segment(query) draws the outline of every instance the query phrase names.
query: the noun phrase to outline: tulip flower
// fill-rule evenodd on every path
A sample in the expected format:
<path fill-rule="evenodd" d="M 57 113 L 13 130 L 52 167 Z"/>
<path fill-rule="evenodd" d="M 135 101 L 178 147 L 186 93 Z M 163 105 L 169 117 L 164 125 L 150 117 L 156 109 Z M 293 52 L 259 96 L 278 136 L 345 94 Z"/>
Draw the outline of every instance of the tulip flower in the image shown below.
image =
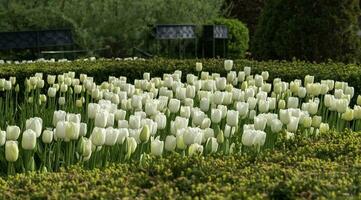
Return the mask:
<path fill-rule="evenodd" d="M 43 131 L 42 136 L 42 142 L 46 144 L 50 144 L 53 140 L 53 136 L 54 134 L 52 130 L 49 130 L 47 129 Z"/>
<path fill-rule="evenodd" d="M 17 141 L 7 141 L 5 145 L 5 157 L 6 161 L 11 162 L 16 162 L 18 158 L 19 152 L 18 145 Z"/>
<path fill-rule="evenodd" d="M 20 135 L 20 128 L 17 126 L 7 126 L 6 131 L 6 140 L 12 140 L 16 141 Z"/>
<path fill-rule="evenodd" d="M 105 143 L 106 135 L 106 130 L 103 128 L 95 127 L 92 132 L 91 138 L 92 144 L 94 144 L 96 146 L 101 146 Z"/>
<path fill-rule="evenodd" d="M 164 146 L 164 142 L 159 140 L 159 138 L 158 136 L 155 140 L 151 141 L 151 154 L 157 156 L 161 156 L 163 153 Z"/>
<path fill-rule="evenodd" d="M 225 60 L 224 63 L 224 67 L 226 71 L 231 71 L 233 67 L 233 60 Z"/>
<path fill-rule="evenodd" d="M 37 133 L 31 129 L 27 129 L 27 130 L 23 132 L 22 139 L 22 148 L 26 150 L 31 150 L 35 149 L 36 145 L 36 143 Z"/>

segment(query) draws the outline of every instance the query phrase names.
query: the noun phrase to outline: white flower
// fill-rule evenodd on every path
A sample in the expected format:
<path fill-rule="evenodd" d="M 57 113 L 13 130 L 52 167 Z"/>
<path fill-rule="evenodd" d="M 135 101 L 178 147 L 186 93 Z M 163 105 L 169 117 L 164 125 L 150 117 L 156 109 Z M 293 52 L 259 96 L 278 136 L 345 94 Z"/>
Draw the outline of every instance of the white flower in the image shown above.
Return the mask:
<path fill-rule="evenodd" d="M 290 97 L 288 98 L 287 107 L 290 108 L 298 108 L 299 99 L 296 97 Z"/>
<path fill-rule="evenodd" d="M 43 122 L 41 118 L 37 117 L 33 117 L 35 118 L 31 118 L 27 120 L 26 121 L 26 129 L 31 129 L 36 133 L 36 137 L 39 137 L 41 135 L 42 131 L 42 122 Z"/>
<path fill-rule="evenodd" d="M 282 129 L 283 124 L 282 123 L 279 119 L 273 119 L 271 123 L 271 131 L 274 133 L 279 133 Z"/>
<path fill-rule="evenodd" d="M 123 144 L 123 143 L 128 136 L 129 138 L 129 132 L 127 128 L 122 128 L 118 129 L 118 131 L 117 144 Z"/>
<path fill-rule="evenodd" d="M 17 161 L 19 153 L 18 145 L 17 141 L 7 141 L 5 145 L 5 155 L 6 161 L 10 162 L 14 162 Z"/>
<path fill-rule="evenodd" d="M 196 71 L 198 72 L 202 71 L 203 65 L 202 67 L 202 63 L 198 62 L 196 62 Z"/>
<path fill-rule="evenodd" d="M 106 133 L 105 142 L 104 144 L 108 146 L 114 146 L 117 141 L 119 130 L 117 129 L 112 128 L 114 127 L 109 127 L 106 129 Z"/>
<path fill-rule="evenodd" d="M 208 137 L 206 144 L 206 148 L 209 153 L 213 153 L 217 152 L 219 144 L 218 143 L 216 138 L 212 137 L 210 137 L 209 139 Z"/>
<path fill-rule="evenodd" d="M 209 109 L 210 103 L 209 99 L 204 97 L 204 98 L 201 99 L 200 104 L 200 108 L 203 112 L 207 112 Z"/>
<path fill-rule="evenodd" d="M 36 145 L 36 140 L 37 136 L 35 132 L 31 129 L 27 129 L 29 130 L 24 131 L 22 137 L 22 148 L 26 150 L 31 150 L 35 149 Z"/>
<path fill-rule="evenodd" d="M 164 144 L 164 142 L 159 140 L 159 138 L 158 136 L 155 140 L 151 141 L 151 153 L 152 155 L 161 156 L 163 152 Z"/>
<path fill-rule="evenodd" d="M 238 111 L 232 110 L 228 110 L 227 112 L 227 116 L 226 121 L 228 125 L 233 126 L 233 127 L 238 126 L 238 119 L 239 115 Z"/>
<path fill-rule="evenodd" d="M 95 122 L 94 124 L 96 127 L 105 128 L 107 124 L 107 121 L 109 113 L 105 110 L 101 110 L 97 112 L 95 116 Z"/>
<path fill-rule="evenodd" d="M 261 116 L 256 116 L 258 117 L 254 117 L 254 126 L 256 130 L 264 130 L 266 126 L 267 122 L 267 119 L 265 117 Z"/>
<path fill-rule="evenodd" d="M 80 130 L 80 123 L 68 122 L 66 122 L 65 125 L 66 126 L 65 133 L 65 137 L 66 141 L 73 140 L 77 140 L 79 136 Z"/>
<path fill-rule="evenodd" d="M 176 147 L 176 137 L 172 135 L 168 135 L 165 140 L 165 150 L 170 151 L 174 151 Z"/>
<path fill-rule="evenodd" d="M 57 126 L 57 123 L 60 121 L 65 121 L 66 117 L 66 112 L 61 110 L 57 110 L 59 111 L 54 111 L 53 118 L 53 126 Z"/>
<path fill-rule="evenodd" d="M 129 127 L 132 129 L 136 129 L 140 128 L 141 118 L 139 115 L 131 115 L 129 118 Z"/>
<path fill-rule="evenodd" d="M 180 116 L 186 118 L 190 118 L 191 112 L 191 108 L 188 106 L 181 106 L 180 111 Z"/>
<path fill-rule="evenodd" d="M 212 109 L 211 112 L 211 120 L 212 122 L 217 124 L 218 122 L 219 124 L 222 118 L 222 111 L 219 109 Z"/>
<path fill-rule="evenodd" d="M 105 143 L 106 135 L 106 130 L 103 128 L 95 127 L 92 132 L 92 134 L 90 138 L 91 138 L 92 144 L 94 144 L 96 146 L 101 146 Z"/>
<path fill-rule="evenodd" d="M 176 99 L 172 99 L 169 101 L 169 105 L 168 106 L 171 113 L 177 113 L 179 111 L 180 107 L 180 100 Z"/>
<path fill-rule="evenodd" d="M 43 143 L 48 144 L 50 144 L 53 140 L 53 136 L 54 134 L 52 130 L 49 130 L 47 129 L 43 131 L 42 135 L 42 139 Z"/>
<path fill-rule="evenodd" d="M 233 60 L 225 60 L 224 63 L 224 67 L 226 71 L 231 71 L 233 67 Z"/>
<path fill-rule="evenodd" d="M 289 112 L 287 111 L 289 110 L 280 109 L 279 112 L 279 117 L 282 123 L 284 124 L 288 124 L 290 122 L 290 118 L 291 116 Z"/>
<path fill-rule="evenodd" d="M 8 140 L 12 140 L 16 141 L 20 135 L 20 128 L 17 126 L 7 126 L 6 131 L 6 139 Z"/>
<path fill-rule="evenodd" d="M 289 123 L 287 125 L 287 131 L 294 133 L 298 132 L 297 131 L 299 120 L 299 118 L 291 116 L 290 119 Z"/>
<path fill-rule="evenodd" d="M 189 156 L 195 155 L 199 155 L 203 153 L 203 146 L 196 143 L 192 144 L 189 146 L 188 153 Z"/>

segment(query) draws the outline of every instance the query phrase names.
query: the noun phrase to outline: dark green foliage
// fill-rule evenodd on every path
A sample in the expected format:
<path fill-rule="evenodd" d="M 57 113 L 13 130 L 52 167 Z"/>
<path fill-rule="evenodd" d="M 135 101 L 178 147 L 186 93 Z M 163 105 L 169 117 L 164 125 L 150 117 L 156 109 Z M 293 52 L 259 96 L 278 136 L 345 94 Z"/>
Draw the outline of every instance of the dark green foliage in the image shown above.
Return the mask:
<path fill-rule="evenodd" d="M 344 132 L 340 133 L 331 132 L 313 140 L 297 137 L 292 141 L 287 141 L 278 146 L 275 150 L 264 152 L 256 157 L 241 154 L 227 157 L 218 155 L 203 157 L 182 157 L 178 155 L 168 155 L 162 158 L 151 157 L 146 159 L 140 166 L 138 162 L 126 164 L 112 164 L 104 169 L 86 170 L 78 166 L 52 173 L 40 173 L 18 174 L 14 176 L 0 178 L 0 199 L 11 199 L 15 198 L 24 199 L 101 199 L 134 198 L 147 199 L 189 199 L 197 197 L 203 199 L 328 199 L 360 199 L 361 163 L 360 156 L 361 133 Z M 319 152 L 323 152 L 323 156 L 319 158 Z"/>
<path fill-rule="evenodd" d="M 258 20 L 262 10 L 266 1 L 267 0 L 226 0 L 225 3 L 225 8 L 228 8 L 228 14 L 227 12 L 228 17 L 236 18 L 245 23 L 249 30 L 251 39 L 255 31 Z"/>
<path fill-rule="evenodd" d="M 213 22 L 216 24 L 226 25 L 227 26 L 229 31 L 228 50 L 228 56 L 232 58 L 244 58 L 247 50 L 248 50 L 249 46 L 249 33 L 248 28 L 240 21 L 235 19 L 231 19 L 219 18 L 221 19 L 217 19 Z"/>
<path fill-rule="evenodd" d="M 356 34 L 358 28 L 358 18 L 360 14 L 359 4 L 359 0 L 322 0 L 318 1 L 310 0 L 296 0 L 292 1 L 286 0 L 269 0 L 266 4 L 259 22 L 256 33 L 254 42 L 252 46 L 252 52 L 256 58 L 265 59 L 285 59 L 290 60 L 295 57 L 299 59 L 321 62 L 330 59 L 338 61 L 351 62 L 360 61 L 360 39 Z"/>

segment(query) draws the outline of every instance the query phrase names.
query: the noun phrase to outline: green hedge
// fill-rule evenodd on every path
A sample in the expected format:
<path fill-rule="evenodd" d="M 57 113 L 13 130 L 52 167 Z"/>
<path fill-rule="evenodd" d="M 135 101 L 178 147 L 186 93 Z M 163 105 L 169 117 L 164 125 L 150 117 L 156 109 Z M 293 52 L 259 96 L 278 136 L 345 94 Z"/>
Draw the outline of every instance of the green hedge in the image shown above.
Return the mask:
<path fill-rule="evenodd" d="M 211 59 L 205 60 L 181 60 L 153 59 L 144 61 L 139 60 L 135 61 L 121 61 L 107 60 L 92 62 L 88 62 L 78 61 L 66 63 L 39 63 L 14 65 L 8 64 L 0 65 L 0 77 L 17 76 L 20 82 L 25 78 L 37 72 L 42 72 L 46 74 L 58 74 L 63 72 L 74 71 L 78 73 L 86 73 L 94 77 L 98 81 L 107 80 L 109 75 L 120 76 L 127 76 L 130 81 L 136 78 L 142 78 L 143 72 L 149 72 L 154 76 L 160 76 L 164 73 L 170 73 L 177 69 L 183 71 L 183 76 L 187 73 L 195 73 L 195 62 L 202 62 L 204 67 L 204 71 L 225 73 L 223 66 L 223 60 L 215 60 Z M 259 73 L 264 70 L 270 71 L 270 78 L 279 77 L 286 81 L 297 79 L 303 79 L 306 74 L 314 75 L 317 80 L 326 79 L 330 79 L 348 81 L 350 85 L 355 86 L 355 94 L 361 94 L 361 66 L 354 64 L 346 64 L 330 62 L 318 64 L 300 61 L 287 62 L 285 61 L 272 61 L 262 62 L 247 60 L 234 60 L 237 71 L 245 66 L 251 66 L 254 73 Z"/>
<path fill-rule="evenodd" d="M 137 197 L 143 199 L 190 199 L 195 197 L 217 199 L 241 199 L 245 198 L 256 199 L 323 199 L 345 199 L 352 198 L 359 199 L 361 190 L 361 148 L 361 133 L 346 132 L 341 134 L 337 133 L 330 133 L 312 141 L 296 136 L 295 140 L 278 145 L 274 151 L 265 152 L 257 157 L 243 155 L 226 157 L 218 156 L 211 156 L 206 158 L 198 157 L 187 158 L 175 155 L 164 158 L 149 158 L 141 165 L 136 163 L 128 164 L 112 165 L 104 169 L 97 169 L 88 171 L 76 166 L 56 173 L 40 173 L 20 174 L 0 179 L 0 199 L 16 198 L 23 199 L 39 199 L 43 198 L 58 199 L 78 199 L 82 198 L 93 199 L 103 198 L 108 199 L 128 198 L 133 199 Z"/>

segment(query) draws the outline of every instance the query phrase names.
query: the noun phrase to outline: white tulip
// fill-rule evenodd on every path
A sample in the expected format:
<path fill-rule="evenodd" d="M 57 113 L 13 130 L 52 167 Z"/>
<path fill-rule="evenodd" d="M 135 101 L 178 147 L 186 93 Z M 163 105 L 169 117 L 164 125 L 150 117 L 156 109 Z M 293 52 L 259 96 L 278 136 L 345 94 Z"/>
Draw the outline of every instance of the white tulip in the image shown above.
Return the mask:
<path fill-rule="evenodd" d="M 140 127 L 141 117 L 136 115 L 131 115 L 129 118 L 129 127 L 132 129 L 139 129 Z"/>
<path fill-rule="evenodd" d="M 106 135 L 104 144 L 108 146 L 113 146 L 117 142 L 118 134 L 119 133 L 118 129 L 114 129 L 113 127 L 108 127 L 106 130 Z"/>
<path fill-rule="evenodd" d="M 234 110 L 228 110 L 227 112 L 227 116 L 226 121 L 228 125 L 236 127 L 234 126 L 238 126 L 238 122 L 239 112 Z"/>
<path fill-rule="evenodd" d="M 7 126 L 6 131 L 6 140 L 12 140 L 16 141 L 20 135 L 20 128 L 17 126 Z"/>
<path fill-rule="evenodd" d="M 170 151 L 174 151 L 176 147 L 176 137 L 172 135 L 168 135 L 165 140 L 165 150 Z"/>
<path fill-rule="evenodd" d="M 151 141 L 151 154 L 157 156 L 161 156 L 163 153 L 164 146 L 164 142 L 159 140 L 159 138 L 158 136 L 155 140 Z"/>
<path fill-rule="evenodd" d="M 198 72 L 202 71 L 203 65 L 202 67 L 202 63 L 198 62 L 196 62 L 196 71 Z"/>
<path fill-rule="evenodd" d="M 289 97 L 287 101 L 287 108 L 298 108 L 299 99 L 296 97 Z"/>
<path fill-rule="evenodd" d="M 5 157 L 6 161 L 10 162 L 14 162 L 17 161 L 19 153 L 18 145 L 17 141 L 7 141 L 5 145 Z"/>
<path fill-rule="evenodd" d="M 179 111 L 180 107 L 180 100 L 176 99 L 172 99 L 169 101 L 169 105 L 168 106 L 171 113 L 177 113 Z"/>
<path fill-rule="evenodd" d="M 35 132 L 37 137 L 39 137 L 41 135 L 42 131 L 42 122 L 43 122 L 41 118 L 37 117 L 33 117 L 35 118 L 31 118 L 27 120 L 26 121 L 26 129 L 31 129 Z"/>
<path fill-rule="evenodd" d="M 224 67 L 226 71 L 231 71 L 233 67 L 233 60 L 225 60 L 224 63 Z"/>
<path fill-rule="evenodd" d="M 123 143 L 128 136 L 129 138 L 129 132 L 127 128 L 119 128 L 118 131 L 117 144 L 123 144 Z"/>
<path fill-rule="evenodd" d="M 101 146 L 105 143 L 106 135 L 106 130 L 104 128 L 94 127 L 93 131 L 92 132 L 91 138 L 92 144 L 94 144 L 96 146 Z"/>
<path fill-rule="evenodd" d="M 180 116 L 186 118 L 190 118 L 191 112 L 191 108 L 188 106 L 181 106 L 180 111 Z"/>
<path fill-rule="evenodd" d="M 22 148 L 26 150 L 31 150 L 35 149 L 36 145 L 37 132 L 36 134 L 32 129 L 27 129 L 29 130 L 24 131 L 22 137 Z"/>
<path fill-rule="evenodd" d="M 282 123 L 279 119 L 273 119 L 271 123 L 271 131 L 274 133 L 279 133 L 282 129 L 283 124 Z"/>
<path fill-rule="evenodd" d="M 211 112 L 211 121 L 216 124 L 220 123 L 220 122 L 222 118 L 222 111 L 219 109 L 212 109 Z"/>
<path fill-rule="evenodd" d="M 109 113 L 108 112 L 104 110 L 101 110 L 97 112 L 95 116 L 95 122 L 94 124 L 96 127 L 105 128 L 107 124 L 107 121 Z"/>
<path fill-rule="evenodd" d="M 50 144 L 53 140 L 54 132 L 51 130 L 46 129 L 46 130 L 43 131 L 42 136 L 42 142 L 46 144 Z"/>
<path fill-rule="evenodd" d="M 192 143 L 189 147 L 188 154 L 190 156 L 195 155 L 199 155 L 203 153 L 203 146 L 196 143 L 193 144 Z"/>
<path fill-rule="evenodd" d="M 290 119 L 289 123 L 287 125 L 287 131 L 294 133 L 298 132 L 297 131 L 299 120 L 299 118 L 291 116 Z"/>
<path fill-rule="evenodd" d="M 264 130 L 266 126 L 267 122 L 267 119 L 261 116 L 257 116 L 259 117 L 254 117 L 254 126 L 256 130 Z"/>

